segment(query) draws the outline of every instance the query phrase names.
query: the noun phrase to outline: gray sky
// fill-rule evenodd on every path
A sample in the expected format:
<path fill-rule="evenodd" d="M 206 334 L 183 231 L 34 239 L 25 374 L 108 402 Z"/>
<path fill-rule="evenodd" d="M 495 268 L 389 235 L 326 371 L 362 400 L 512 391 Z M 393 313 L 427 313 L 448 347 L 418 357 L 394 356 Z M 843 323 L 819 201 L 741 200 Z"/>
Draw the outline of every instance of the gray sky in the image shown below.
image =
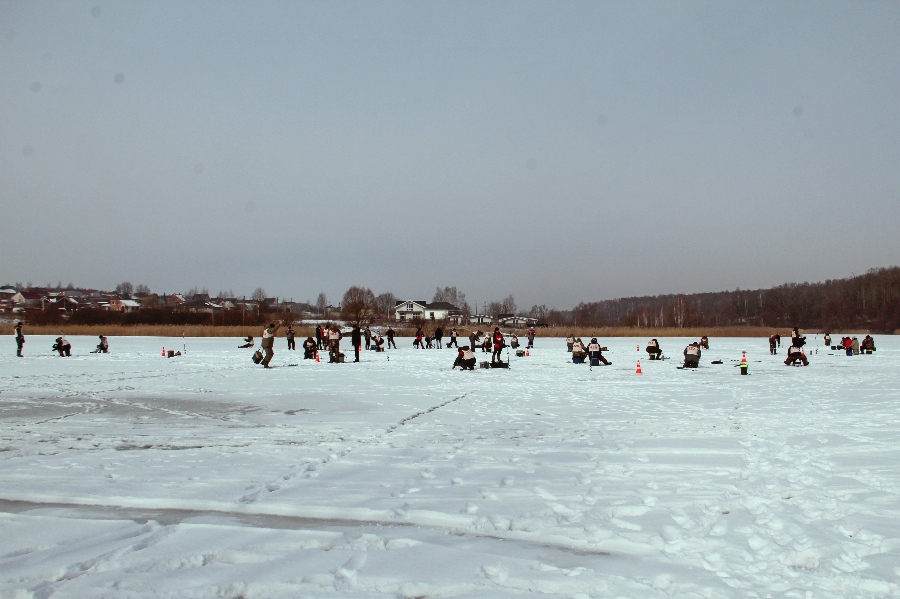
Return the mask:
<path fill-rule="evenodd" d="M 520 308 L 542 303 L 559 308 L 620 296 L 749 288 L 841 277 L 900 262 L 900 3 L 896 2 L 268 2 L 190 1 L 102 2 L 1 0 L 0 5 L 0 281 L 62 282 L 108 289 L 125 280 L 170 293 L 196 286 L 248 295 L 259 285 L 272 295 L 314 300 L 321 290 L 335 303 L 352 284 L 429 300 L 436 286 L 455 285 L 478 303 L 514 295 Z"/>

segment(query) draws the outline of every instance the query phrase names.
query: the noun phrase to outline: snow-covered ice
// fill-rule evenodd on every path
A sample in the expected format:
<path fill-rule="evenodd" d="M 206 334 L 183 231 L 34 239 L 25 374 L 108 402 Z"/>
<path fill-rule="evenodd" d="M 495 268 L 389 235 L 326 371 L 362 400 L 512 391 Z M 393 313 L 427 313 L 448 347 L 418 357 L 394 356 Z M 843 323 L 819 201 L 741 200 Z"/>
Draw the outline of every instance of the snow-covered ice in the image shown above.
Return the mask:
<path fill-rule="evenodd" d="M 810 367 L 785 367 L 784 351 L 769 357 L 766 339 L 712 339 L 697 371 L 678 370 L 679 361 L 649 362 L 634 347 L 647 339 L 603 339 L 613 366 L 591 368 L 570 363 L 563 339 L 538 338 L 529 358 L 512 356 L 510 370 L 450 371 L 454 350 L 414 350 L 408 338 L 388 353 L 365 352 L 361 364 L 314 363 L 277 340 L 273 371 L 254 365 L 237 339 L 112 338 L 110 355 L 88 355 L 97 338 L 72 336 L 73 358 L 51 355 L 51 337 L 28 336 L 24 359 L 16 358 L 11 337 L 0 359 L 0 597 L 70 598 L 521 597 L 847 598 L 900 597 L 900 339 L 878 335 L 875 355 L 847 357 L 809 336 Z M 661 339 L 665 353 L 678 357 L 688 339 Z M 187 354 L 170 360 L 159 355 L 163 346 L 181 350 Z M 734 366 L 748 349 L 749 377 Z M 634 374 L 638 357 L 644 374 Z"/>

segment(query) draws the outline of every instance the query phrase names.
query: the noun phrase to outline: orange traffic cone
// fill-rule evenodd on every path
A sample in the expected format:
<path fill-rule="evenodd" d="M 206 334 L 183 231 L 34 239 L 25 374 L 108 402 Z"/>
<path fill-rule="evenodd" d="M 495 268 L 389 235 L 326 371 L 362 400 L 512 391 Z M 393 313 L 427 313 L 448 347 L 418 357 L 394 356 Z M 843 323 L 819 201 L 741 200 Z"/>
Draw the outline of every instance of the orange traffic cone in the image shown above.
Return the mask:
<path fill-rule="evenodd" d="M 525 355 L 526 357 L 530 356 L 530 353 L 528 348 L 526 348 Z"/>
<path fill-rule="evenodd" d="M 636 372 L 636 374 L 642 374 L 640 359 L 639 359 L 637 363 Z"/>
<path fill-rule="evenodd" d="M 320 362 L 320 358 L 318 350 L 316 350 L 315 355 L 315 362 Z"/>
<path fill-rule="evenodd" d="M 161 354 L 162 357 L 165 357 L 166 355 L 165 349 L 164 346 L 163 346 Z"/>

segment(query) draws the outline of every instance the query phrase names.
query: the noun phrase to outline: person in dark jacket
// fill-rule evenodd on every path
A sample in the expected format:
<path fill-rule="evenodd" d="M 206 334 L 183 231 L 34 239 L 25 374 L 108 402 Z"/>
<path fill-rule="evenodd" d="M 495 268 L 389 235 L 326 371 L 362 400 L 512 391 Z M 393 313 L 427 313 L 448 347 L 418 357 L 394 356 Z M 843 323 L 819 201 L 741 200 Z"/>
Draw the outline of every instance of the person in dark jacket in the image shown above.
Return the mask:
<path fill-rule="evenodd" d="M 473 352 L 478 347 L 482 345 L 480 339 L 482 332 L 477 330 L 470 333 L 469 338 L 470 344 L 470 348 Z"/>
<path fill-rule="evenodd" d="M 533 348 L 534 339 L 536 334 L 535 328 L 531 327 L 527 330 L 528 345 L 527 346 L 528 349 Z"/>
<path fill-rule="evenodd" d="M 696 368 L 699 366 L 699 362 L 701 355 L 701 348 L 699 342 L 691 342 L 685 349 L 683 353 L 684 355 L 684 361 L 683 368 Z"/>
<path fill-rule="evenodd" d="M 649 360 L 657 360 L 662 359 L 662 351 L 660 346 L 658 340 L 654 338 L 649 341 L 645 351 L 649 354 Z"/>
<path fill-rule="evenodd" d="M 238 347 L 240 348 L 249 348 L 254 346 L 254 338 L 251 336 L 247 336 L 244 340 L 245 343 L 242 345 Z"/>
<path fill-rule="evenodd" d="M 799 362 L 804 366 L 808 366 L 808 360 L 801 347 L 792 344 L 788 349 L 787 357 L 784 361 L 785 365 L 795 365 Z"/>
<path fill-rule="evenodd" d="M 17 357 L 23 357 L 22 351 L 25 342 L 25 338 L 23 332 L 23 324 L 20 320 L 15 327 L 15 338 L 17 346 Z"/>
<path fill-rule="evenodd" d="M 316 340 L 317 344 L 317 349 L 321 350 L 325 350 L 325 340 L 324 329 L 321 325 L 317 325 L 315 331 Z"/>
<path fill-rule="evenodd" d="M 770 355 L 776 355 L 777 351 L 776 349 L 777 345 L 780 345 L 780 335 L 776 333 L 769 337 L 769 341 Z"/>
<path fill-rule="evenodd" d="M 362 343 L 362 333 L 359 325 L 354 325 L 351 334 L 351 343 L 353 344 L 355 357 L 354 362 L 360 362 L 360 351 Z"/>
<path fill-rule="evenodd" d="M 366 326 L 364 330 L 365 348 L 367 350 L 369 350 L 371 345 L 372 333 L 369 326 Z"/>
<path fill-rule="evenodd" d="M 395 332 L 393 329 L 389 327 L 385 334 L 387 339 L 387 346 L 388 350 L 393 344 L 394 349 L 398 349 L 394 340 Z"/>
<path fill-rule="evenodd" d="M 699 344 L 702 349 L 704 349 L 708 350 L 709 348 L 709 343 L 707 335 L 703 335 L 700 340 Z"/>
<path fill-rule="evenodd" d="M 316 341 L 309 335 L 302 345 L 304 352 L 304 359 L 314 359 L 318 348 Z"/>
<path fill-rule="evenodd" d="M 283 323 L 283 321 L 279 321 L 278 323 L 271 323 L 264 331 L 262 336 L 261 349 L 265 352 L 265 356 L 261 363 L 266 368 L 270 368 L 270 363 L 274 355 L 274 343 L 275 335 L 277 331 Z"/>
<path fill-rule="evenodd" d="M 612 365 L 602 354 L 602 348 L 595 337 L 593 337 L 588 345 L 587 350 L 591 366 L 598 366 L 602 363 L 604 365 Z"/>
<path fill-rule="evenodd" d="M 442 347 L 443 330 L 439 325 L 434 332 L 434 339 L 436 349 L 441 349 Z"/>

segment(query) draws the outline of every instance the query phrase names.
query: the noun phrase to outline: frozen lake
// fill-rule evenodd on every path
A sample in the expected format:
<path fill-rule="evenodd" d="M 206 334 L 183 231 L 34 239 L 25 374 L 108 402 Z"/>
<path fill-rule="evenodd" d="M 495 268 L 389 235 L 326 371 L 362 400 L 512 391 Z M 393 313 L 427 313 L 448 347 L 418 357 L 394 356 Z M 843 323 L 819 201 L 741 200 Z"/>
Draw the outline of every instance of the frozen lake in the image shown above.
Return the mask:
<path fill-rule="evenodd" d="M 0 597 L 70 598 L 523 597 L 805 598 L 900 597 L 900 339 L 881 335 L 874 355 L 846 357 L 808 336 L 810 367 L 784 367 L 785 347 L 769 357 L 767 339 L 712 339 L 697 371 L 676 369 L 687 339 L 660 339 L 671 361 L 649 362 L 642 350 L 648 339 L 602 339 L 611 367 L 572 365 L 562 339 L 538 338 L 530 357 L 512 357 L 510 370 L 450 371 L 454 350 L 415 350 L 407 337 L 388 353 L 365 352 L 359 365 L 306 362 L 279 336 L 272 371 L 253 364 L 237 339 L 111 338 L 109 355 L 91 355 L 96 337 L 71 337 L 73 358 L 51 354 L 52 337 L 28 336 L 23 360 L 14 357 L 14 340 L 7 336 L 0 362 Z M 740 350 L 748 350 L 750 376 L 739 376 Z M 161 358 L 161 348 L 182 350 L 185 356 Z M 638 357 L 644 374 L 634 374 Z"/>

